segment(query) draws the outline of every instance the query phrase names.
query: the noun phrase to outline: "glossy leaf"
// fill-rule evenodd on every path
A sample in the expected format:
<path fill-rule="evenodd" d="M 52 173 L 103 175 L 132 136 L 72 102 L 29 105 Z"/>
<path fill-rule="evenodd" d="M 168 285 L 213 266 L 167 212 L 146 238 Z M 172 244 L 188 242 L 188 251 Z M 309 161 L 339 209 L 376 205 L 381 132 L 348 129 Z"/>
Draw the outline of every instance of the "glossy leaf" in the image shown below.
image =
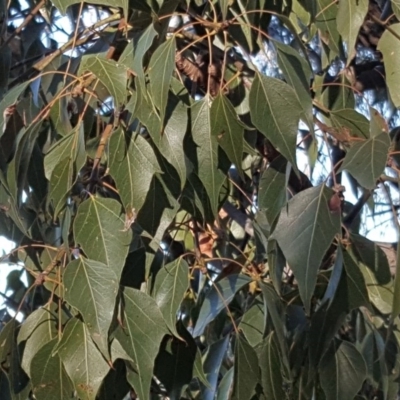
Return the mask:
<path fill-rule="evenodd" d="M 229 335 L 224 338 L 220 339 L 209 346 L 206 351 L 203 357 L 203 367 L 208 381 L 208 385 L 201 385 L 201 398 L 205 400 L 214 400 L 217 389 L 218 380 L 219 374 L 224 357 L 228 347 L 229 341 Z"/>
<path fill-rule="evenodd" d="M 175 328 L 177 316 L 181 303 L 189 285 L 189 267 L 186 261 L 180 258 L 164 266 L 157 274 L 154 286 L 154 298 L 166 322 L 168 327 L 174 335 L 179 336 Z"/>
<path fill-rule="evenodd" d="M 100 262 L 81 257 L 72 261 L 67 266 L 64 275 L 64 280 L 65 300 L 79 311 L 93 339 L 105 357 L 109 359 L 108 331 L 114 314 L 115 304 L 115 300 L 118 289 L 118 278 L 111 265 L 106 265 Z"/>
<path fill-rule="evenodd" d="M 74 232 L 76 241 L 81 247 L 86 256 L 90 259 L 98 261 L 113 269 L 117 277 L 120 277 L 125 259 L 128 253 L 132 235 L 131 231 L 126 229 L 124 220 L 121 214 L 121 206 L 116 200 L 112 199 L 98 198 L 91 196 L 80 205 L 74 221 Z"/>
<path fill-rule="evenodd" d="M 288 203 L 287 207 L 282 210 L 276 227 L 273 234 L 281 249 L 298 282 L 300 294 L 308 314 L 310 308 L 310 303 L 314 290 L 319 266 L 325 253 L 333 239 L 340 229 L 340 214 L 329 209 L 329 200 L 334 195 L 332 191 L 323 185 L 313 188 L 307 189 L 293 197 Z"/>
<path fill-rule="evenodd" d="M 256 75 L 251 88 L 249 101 L 251 118 L 254 124 L 271 142 L 292 165 L 295 169 L 297 168 L 295 151 L 298 126 L 300 116 L 302 112 L 301 106 L 296 97 L 295 91 L 287 84 L 277 79 L 260 75 Z"/>
<path fill-rule="evenodd" d="M 368 189 L 373 189 L 376 185 L 376 181 L 383 172 L 386 164 L 388 150 L 390 143 L 389 135 L 384 132 L 379 135 L 365 141 L 355 143 L 347 153 L 340 170 L 346 170 L 352 174 L 356 178 L 360 185 Z"/>
<path fill-rule="evenodd" d="M 144 293 L 134 289 L 129 288 L 125 288 L 123 299 L 124 303 L 123 316 L 123 320 L 124 326 L 116 331 L 116 337 L 119 341 L 126 352 L 134 361 L 135 372 L 131 376 L 131 381 L 138 396 L 142 398 L 148 398 L 150 390 L 150 386 L 153 374 L 154 361 L 158 353 L 162 338 L 168 331 L 162 315 L 154 299 Z"/>
<path fill-rule="evenodd" d="M 220 311 L 226 308 L 233 299 L 236 293 L 246 285 L 250 283 L 251 279 L 245 275 L 231 275 L 225 278 L 224 278 L 217 282 L 213 283 L 211 288 L 207 293 L 204 300 L 195 326 L 193 332 L 194 337 L 200 336 L 203 332 L 206 326 L 218 315 Z"/>

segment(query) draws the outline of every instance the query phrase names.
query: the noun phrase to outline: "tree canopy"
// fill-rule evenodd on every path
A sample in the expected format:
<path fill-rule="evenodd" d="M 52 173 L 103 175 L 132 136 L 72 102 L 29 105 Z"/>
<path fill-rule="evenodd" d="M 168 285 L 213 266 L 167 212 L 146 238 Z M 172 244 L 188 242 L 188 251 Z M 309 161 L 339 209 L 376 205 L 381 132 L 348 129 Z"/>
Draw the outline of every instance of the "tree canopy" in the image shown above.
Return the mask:
<path fill-rule="evenodd" d="M 395 270 L 400 263 L 395 234 L 399 230 L 400 106 L 400 3 L 396 0 L 98 0 L 88 3 L 72 0 L 0 1 L 0 234 L 16 244 L 0 261 L 16 267 L 8 276 L 0 318 L 0 391 L 2 400 L 103 399 L 238 399 L 318 399 L 325 400 L 398 399 L 400 371 L 400 279 Z M 369 239 L 367 232 L 382 223 L 387 233 L 381 243 Z"/>

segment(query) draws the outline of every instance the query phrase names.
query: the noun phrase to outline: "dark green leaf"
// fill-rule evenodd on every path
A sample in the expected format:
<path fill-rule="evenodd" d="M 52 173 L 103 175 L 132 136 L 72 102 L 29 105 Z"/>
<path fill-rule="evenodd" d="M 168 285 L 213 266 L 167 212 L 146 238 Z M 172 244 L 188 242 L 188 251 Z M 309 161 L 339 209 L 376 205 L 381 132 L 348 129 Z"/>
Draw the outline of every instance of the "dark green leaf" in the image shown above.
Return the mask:
<path fill-rule="evenodd" d="M 263 173 L 261 177 L 258 195 L 258 203 L 261 210 L 265 211 L 269 224 L 272 225 L 287 200 L 287 161 L 282 157 L 277 157 Z"/>
<path fill-rule="evenodd" d="M 292 86 L 294 90 L 299 103 L 303 109 L 303 118 L 311 130 L 314 130 L 313 115 L 313 110 L 310 93 L 310 81 L 312 74 L 310 67 L 307 61 L 300 56 L 299 52 L 292 47 L 277 41 L 274 41 L 274 45 L 277 50 L 278 62 L 279 66 L 283 73 L 287 82 Z"/>
<path fill-rule="evenodd" d="M 243 176 L 241 168 L 243 151 L 243 145 L 244 127 L 238 119 L 236 111 L 228 99 L 220 92 L 212 103 L 210 111 L 211 127 L 211 134 L 217 138 L 220 145 L 227 155 L 229 159 L 236 167 L 241 175 Z"/>
<path fill-rule="evenodd" d="M 324 185 L 302 191 L 290 200 L 287 207 L 283 209 L 273 234 L 279 245 L 298 282 L 300 295 L 302 299 L 307 313 L 310 311 L 310 303 L 315 287 L 318 270 L 323 257 L 334 237 L 340 230 L 340 213 L 330 210 L 329 202 L 334 193 Z"/>
<path fill-rule="evenodd" d="M 340 132 L 344 131 L 354 137 L 364 138 L 368 139 L 369 137 L 370 124 L 367 118 L 363 115 L 353 109 L 338 109 L 334 110 L 330 113 L 330 117 L 333 127 L 336 128 Z"/>
<path fill-rule="evenodd" d="M 259 371 L 257 354 L 250 344 L 249 345 L 245 339 L 239 335 L 236 338 L 235 350 L 234 379 L 234 384 L 233 388 L 232 399 L 239 400 L 247 400 L 251 399 L 256 385 L 259 379 Z"/>
<path fill-rule="evenodd" d="M 194 142 L 197 144 L 197 161 L 198 163 L 196 172 L 204 186 L 208 195 L 214 215 L 217 215 L 217 206 L 219 198 L 219 194 L 224 180 L 224 176 L 218 168 L 218 144 L 217 139 L 212 133 L 212 124 L 209 103 L 209 99 L 207 98 L 197 102 L 192 106 L 192 134 Z"/>
<path fill-rule="evenodd" d="M 242 318 L 238 328 L 242 331 L 245 337 L 250 344 L 253 348 L 262 341 L 265 331 L 266 317 L 263 305 L 260 301 L 256 300 L 249 310 L 248 309 Z"/>
<path fill-rule="evenodd" d="M 279 345 L 276 337 L 277 333 L 273 331 L 264 340 L 258 351 L 259 353 L 259 363 L 261 371 L 261 381 L 263 392 L 267 399 L 285 399 L 285 393 L 283 387 L 283 370 L 281 364 L 281 358 L 279 350 Z"/>
<path fill-rule="evenodd" d="M 330 347 L 324 356 L 319 367 L 321 384 L 326 396 L 326 400 L 332 400 L 353 399 L 364 381 L 367 372 L 365 362 L 361 354 L 352 343 L 344 341 L 335 340 Z"/>
<path fill-rule="evenodd" d="M 273 78 L 264 76 L 257 74 L 252 84 L 249 101 L 251 118 L 254 124 L 271 142 L 292 165 L 293 169 L 297 169 L 296 158 L 296 142 L 299 120 L 300 116 L 303 111 L 300 104 L 297 99 L 295 91 L 287 84 L 280 80 Z"/>
<path fill-rule="evenodd" d="M 203 332 L 205 328 L 219 313 L 223 309 L 229 306 L 235 295 L 235 294 L 251 281 L 251 279 L 245 275 L 231 275 L 225 278 L 224 278 L 217 282 L 212 284 L 212 286 L 206 295 L 202 305 L 200 311 L 193 333 L 194 337 L 200 336 Z"/>

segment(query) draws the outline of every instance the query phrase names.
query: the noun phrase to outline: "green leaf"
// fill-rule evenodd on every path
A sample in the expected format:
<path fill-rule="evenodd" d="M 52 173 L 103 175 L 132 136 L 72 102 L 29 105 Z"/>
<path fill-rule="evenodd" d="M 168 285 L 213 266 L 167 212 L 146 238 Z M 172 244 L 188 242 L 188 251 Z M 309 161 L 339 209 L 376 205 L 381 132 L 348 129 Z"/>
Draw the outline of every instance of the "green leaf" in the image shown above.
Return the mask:
<path fill-rule="evenodd" d="M 155 364 L 154 374 L 162 383 L 165 387 L 170 398 L 180 399 L 182 390 L 184 386 L 189 384 L 193 377 L 193 367 L 197 352 L 197 347 L 195 341 L 187 331 L 180 326 L 178 330 L 181 339 L 174 337 L 166 336 L 162 342 L 160 351 L 156 359 Z"/>
<path fill-rule="evenodd" d="M 91 335 L 93 340 L 97 345 L 104 356 L 109 359 L 109 353 L 108 332 L 114 313 L 116 296 L 118 289 L 118 278 L 111 265 L 106 265 L 97 261 L 86 259 L 81 256 L 80 258 L 72 261 L 67 265 L 63 278 L 65 294 L 65 300 L 79 311 Z"/>
<path fill-rule="evenodd" d="M 297 170 L 296 157 L 296 141 L 300 116 L 303 111 L 301 106 L 296 97 L 295 91 L 287 84 L 280 80 L 273 78 L 264 76 L 257 74 L 252 84 L 249 100 L 251 119 L 254 124 L 271 142 L 292 165 L 295 170 Z"/>
<path fill-rule="evenodd" d="M 58 355 L 61 359 L 68 374 L 80 399 L 85 400 L 94 400 L 104 378 L 109 371 L 109 367 L 91 339 L 90 334 L 86 325 L 74 317 L 67 324 L 63 333 L 62 339 L 53 351 L 53 355 Z"/>
<path fill-rule="evenodd" d="M 286 340 L 285 323 L 285 311 L 281 300 L 278 296 L 274 289 L 270 284 L 260 283 L 260 287 L 263 295 L 265 309 L 264 313 L 270 317 L 272 322 L 273 330 L 277 333 L 277 337 L 280 347 L 282 364 L 287 372 L 289 374 L 289 363 L 288 356 L 289 352 Z"/>
<path fill-rule="evenodd" d="M 354 143 L 347 153 L 344 159 L 340 170 L 347 170 L 358 181 L 360 185 L 367 189 L 371 189 L 375 188 L 377 179 L 383 172 L 386 165 L 390 143 L 390 139 L 387 133 L 384 132 L 379 135 L 375 136 L 370 139 L 360 142 Z"/>
<path fill-rule="evenodd" d="M 118 129 L 110 138 L 110 173 L 116 183 L 122 202 L 127 213 L 133 210 L 138 214 L 145 201 L 153 176 L 156 172 L 161 173 L 161 170 L 153 150 L 150 145 L 140 134 L 131 136 L 130 134 L 124 133 L 122 129 Z"/>
<path fill-rule="evenodd" d="M 396 272 L 394 280 L 394 288 L 393 303 L 391 319 L 393 321 L 400 313 L 400 251 L 398 250 L 397 250 L 396 261 Z M 398 249 L 400 249 L 400 231 L 399 229 L 398 236 L 398 240 L 397 249 Z"/>
<path fill-rule="evenodd" d="M 53 172 L 57 165 L 59 165 L 62 160 L 68 159 L 72 162 L 76 161 L 76 166 L 82 165 L 86 160 L 84 133 L 83 127 L 81 124 L 69 134 L 63 137 L 53 144 L 45 156 L 44 161 L 45 176 L 50 181 Z M 76 170 L 75 173 L 79 171 L 80 170 Z"/>
<path fill-rule="evenodd" d="M 129 246 L 131 242 L 132 234 L 131 229 L 125 229 L 123 215 L 121 215 L 121 207 L 120 203 L 113 199 L 101 198 L 91 196 L 79 205 L 73 228 L 76 242 L 80 245 L 86 256 L 90 259 L 99 261 L 105 264 L 115 272 L 118 278 L 120 277 L 125 260 L 129 250 Z"/>
<path fill-rule="evenodd" d="M 148 74 L 150 82 L 150 92 L 152 96 L 152 99 L 159 111 L 161 121 L 164 121 L 166 106 L 167 108 L 168 95 L 172 74 L 175 68 L 175 57 L 176 47 L 175 38 L 174 36 L 156 48 L 150 60 L 148 68 Z"/>
<path fill-rule="evenodd" d="M 94 4 L 113 7 L 119 7 L 123 9 L 125 18 L 129 17 L 128 16 L 128 9 L 129 1 L 127 0 L 93 0 L 91 4 Z M 71 5 L 75 4 L 79 4 L 79 0 L 52 0 L 53 5 L 59 10 L 62 15 L 65 15 L 68 7 Z"/>
<path fill-rule="evenodd" d="M 370 135 L 369 136 L 370 127 L 370 123 L 366 117 L 353 109 L 339 109 L 333 110 L 330 114 L 330 119 L 333 127 L 339 130 L 339 132 L 343 130 L 348 130 L 351 136 L 356 137 L 368 139 Z"/>
<path fill-rule="evenodd" d="M 236 167 L 243 178 L 242 167 L 241 169 L 243 150 L 243 145 L 244 127 L 237 117 L 237 114 L 234 108 L 228 99 L 220 92 L 212 103 L 210 111 L 211 127 L 211 134 L 217 138 L 220 145 L 225 152 L 229 159 Z"/>
<path fill-rule="evenodd" d="M 175 336 L 179 336 L 176 330 L 177 312 L 179 311 L 181 303 L 189 285 L 189 267 L 187 263 L 184 259 L 180 258 L 164 266 L 157 274 L 154 286 L 154 294 L 153 296 L 170 330 Z"/>
<path fill-rule="evenodd" d="M 0 121 L 3 121 L 0 125 L 0 138 L 2 137 L 5 131 L 5 125 L 6 121 L 5 114 L 6 109 L 11 106 L 16 104 L 18 99 L 21 94 L 27 87 L 31 83 L 28 81 L 16 86 L 7 92 L 3 98 L 0 103 Z"/>
<path fill-rule="evenodd" d="M 231 367 L 225 374 L 221 380 L 220 384 L 219 384 L 217 396 L 217 400 L 225 400 L 229 398 L 233 381 L 234 373 L 234 367 Z"/>
<path fill-rule="evenodd" d="M 232 399 L 239 400 L 250 400 L 252 396 L 259 377 L 258 359 L 257 354 L 250 344 L 247 343 L 246 339 L 238 335 L 236 339 L 235 348 L 234 380 Z"/>
<path fill-rule="evenodd" d="M 143 63 L 144 56 L 151 46 L 155 37 L 156 37 L 158 33 L 155 29 L 153 24 L 150 24 L 143 32 L 138 39 L 133 40 L 130 44 L 128 44 L 125 51 L 121 56 L 120 63 L 133 70 L 137 76 L 139 80 L 142 87 L 145 88 L 145 77 Z"/>
<path fill-rule="evenodd" d="M 170 93 L 167 106 L 166 114 L 166 125 L 162 133 L 151 130 L 149 132 L 154 142 L 163 156 L 176 170 L 179 176 L 181 184 L 181 191 L 185 185 L 187 176 L 186 157 L 183 148 L 183 144 L 188 124 L 188 112 L 186 107 L 183 102 L 178 100 L 178 98 Z"/>
<path fill-rule="evenodd" d="M 258 198 L 258 203 L 261 211 L 265 211 L 266 216 L 269 224 L 272 225 L 282 208 L 286 204 L 287 198 L 287 160 L 280 156 L 270 163 L 269 167 L 262 174 L 259 187 Z"/>
<path fill-rule="evenodd" d="M 324 391 L 327 400 L 332 400 L 353 399 L 361 387 L 367 372 L 365 362 L 361 354 L 352 343 L 345 341 L 334 340 L 322 359 L 319 368 L 321 385 Z"/>
<path fill-rule="evenodd" d="M 336 24 L 338 10 L 338 6 L 330 0 L 316 0 L 316 11 L 315 24 L 319 30 L 320 35 L 321 39 L 329 48 L 334 54 L 330 59 L 333 59 L 334 57 L 339 55 L 341 51 L 339 42 L 341 41 L 340 36 Z"/>
<path fill-rule="evenodd" d="M 119 107 L 125 103 L 127 93 L 126 89 L 127 83 L 127 69 L 113 60 L 108 60 L 95 55 L 89 55 L 87 56 L 83 56 L 78 75 L 88 71 L 92 72 L 107 89 L 114 100 L 116 108 Z"/>
<path fill-rule="evenodd" d="M 46 306 L 31 313 L 23 323 L 18 334 L 18 343 L 26 341 L 22 357 L 21 364 L 22 367 L 29 376 L 31 376 L 31 365 L 33 357 L 37 354 L 39 350 L 53 339 L 57 337 L 58 332 L 57 331 L 58 322 L 53 313 L 56 311 L 54 306 Z"/>
<path fill-rule="evenodd" d="M 43 400 L 64 399 L 70 399 L 74 398 L 74 387 L 70 379 L 58 354 L 53 355 L 53 350 L 58 342 L 58 338 L 54 338 L 54 339 L 46 343 L 35 355 L 32 359 L 31 367 L 31 375 L 32 389 L 36 399 Z"/>
<path fill-rule="evenodd" d="M 287 83 L 288 83 L 293 87 L 297 99 L 303 110 L 303 118 L 309 127 L 312 132 L 314 128 L 313 115 L 313 108 L 310 93 L 310 81 L 312 74 L 309 64 L 305 59 L 300 56 L 299 52 L 290 46 L 274 40 L 274 45 L 277 51 L 278 64 L 284 75 Z"/>
<path fill-rule="evenodd" d="M 75 166 L 73 161 L 68 157 L 61 160 L 55 167 L 52 173 L 50 181 L 50 186 L 48 198 L 49 201 L 52 201 L 54 209 L 53 219 L 56 219 L 61 211 L 65 208 L 70 191 L 72 187 L 75 182 L 77 176 Z M 78 166 L 79 170 L 83 166 L 83 162 L 82 164 Z"/>
<path fill-rule="evenodd" d="M 343 41 L 345 42 L 348 54 L 346 66 L 348 66 L 356 53 L 355 47 L 357 40 L 360 28 L 364 22 L 366 15 L 367 15 L 369 2 L 368 0 L 349 0 L 347 1 L 339 2 L 339 6 L 336 19 L 337 27 L 338 31 L 342 37 Z"/>
<path fill-rule="evenodd" d="M 259 353 L 259 364 L 261 371 L 261 383 L 263 390 L 263 392 L 267 399 L 284 399 L 286 396 L 283 387 L 283 372 L 281 364 L 281 359 L 278 342 L 276 337 L 277 333 L 273 330 L 264 340 L 258 351 Z"/>
<path fill-rule="evenodd" d="M 332 111 L 338 111 L 343 109 L 347 109 L 349 110 L 354 109 L 355 105 L 354 92 L 349 88 L 349 84 L 344 75 L 345 74 L 338 75 L 338 85 L 332 85 L 327 87 L 322 93 L 322 99 L 323 105 L 327 108 Z M 314 89 L 319 90 L 320 86 Z"/>
<path fill-rule="evenodd" d="M 217 139 L 212 133 L 212 124 L 209 103 L 209 99 L 206 98 L 195 103 L 191 108 L 192 114 L 192 134 L 194 142 L 197 144 L 197 174 L 204 186 L 209 197 L 213 214 L 216 215 L 218 211 L 219 194 L 224 180 L 224 176 L 218 168 L 218 144 Z"/>
<path fill-rule="evenodd" d="M 123 317 L 124 328 L 119 328 L 116 332 L 116 336 L 123 348 L 134 361 L 135 372 L 130 377 L 130 382 L 133 386 L 139 398 L 145 399 L 149 398 L 150 386 L 153 374 L 154 361 L 158 353 L 162 338 L 168 331 L 162 315 L 154 299 L 144 293 L 134 289 L 129 288 L 125 288 L 123 298 L 124 302 Z"/>
<path fill-rule="evenodd" d="M 205 298 L 201 306 L 200 312 L 193 332 L 193 337 L 201 336 L 206 326 L 218 315 L 220 311 L 227 308 L 237 292 L 243 288 L 246 285 L 251 282 L 251 279 L 245 275 L 229 275 L 228 277 L 224 278 L 217 282 L 213 283 L 211 289 L 206 293 Z"/>
<path fill-rule="evenodd" d="M 367 288 L 366 283 L 360 269 L 348 252 L 344 250 L 343 255 L 343 259 L 345 270 L 346 276 L 346 280 L 347 296 L 348 307 L 349 311 L 363 306 L 367 308 L 371 308 Z M 344 296 L 344 293 L 341 294 Z"/>
<path fill-rule="evenodd" d="M 400 23 L 390 24 L 390 32 L 385 29 L 378 43 L 377 49 L 382 52 L 385 69 L 386 83 L 389 90 L 391 100 L 392 100 L 395 107 L 400 107 L 400 52 L 399 53 L 400 46 L 400 42 L 398 38 L 400 35 Z"/>
<path fill-rule="evenodd" d="M 259 301 L 256 300 L 254 304 L 246 311 L 242 318 L 238 328 L 242 331 L 245 337 L 251 346 L 254 347 L 262 341 L 265 331 L 266 317 L 263 304 Z"/>
<path fill-rule="evenodd" d="M 318 270 L 322 259 L 336 234 L 340 232 L 340 213 L 330 210 L 329 202 L 334 193 L 324 185 L 304 190 L 290 200 L 286 208 L 282 209 L 277 225 L 273 233 L 272 237 L 276 239 L 282 251 L 298 282 L 300 295 L 308 315 L 310 309 L 310 303 L 315 287 Z"/>

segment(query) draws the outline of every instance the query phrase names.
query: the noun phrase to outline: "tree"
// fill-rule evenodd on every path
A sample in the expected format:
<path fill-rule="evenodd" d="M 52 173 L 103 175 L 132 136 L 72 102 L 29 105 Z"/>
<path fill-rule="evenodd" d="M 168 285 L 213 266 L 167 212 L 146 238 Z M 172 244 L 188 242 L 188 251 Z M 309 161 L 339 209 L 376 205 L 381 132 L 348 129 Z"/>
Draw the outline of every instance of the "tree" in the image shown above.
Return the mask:
<path fill-rule="evenodd" d="M 0 344 L 0 391 L 2 399 L 272 399 L 395 399 L 399 390 L 400 350 L 400 290 L 395 245 L 374 242 L 366 238 L 366 209 L 381 216 L 374 223 L 387 219 L 398 229 L 399 137 L 400 75 L 400 7 L 397 1 L 361 0 L 224 1 L 102 0 L 91 5 L 73 0 L 12 2 L 1 2 L 0 83 L 0 234 L 15 242 L 15 249 L 1 260 L 23 268 L 9 274 L 1 317 Z M 348 202 L 351 190 L 357 199 Z M 66 43 L 56 43 L 67 34 Z"/>

